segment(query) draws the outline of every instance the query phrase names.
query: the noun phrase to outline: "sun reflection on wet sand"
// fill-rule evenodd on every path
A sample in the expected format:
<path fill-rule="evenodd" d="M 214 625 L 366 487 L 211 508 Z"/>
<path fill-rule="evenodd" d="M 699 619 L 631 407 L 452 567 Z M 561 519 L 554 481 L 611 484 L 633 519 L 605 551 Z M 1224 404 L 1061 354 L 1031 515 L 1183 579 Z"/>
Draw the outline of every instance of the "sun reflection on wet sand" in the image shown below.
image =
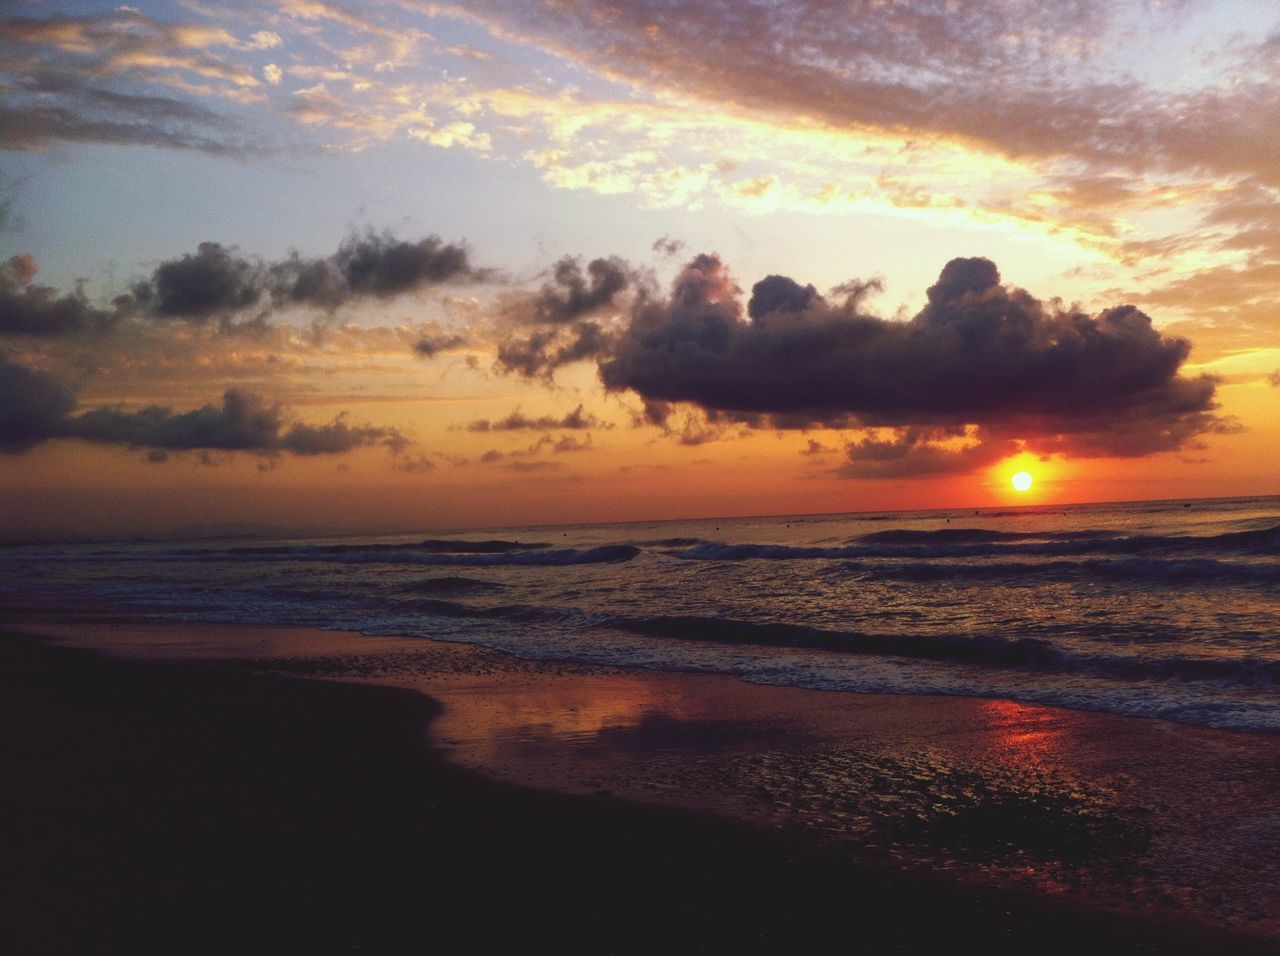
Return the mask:
<path fill-rule="evenodd" d="M 536 747 L 586 746 L 604 731 L 639 727 L 648 715 L 662 713 L 677 719 L 686 718 L 688 709 L 680 698 L 649 682 L 621 677 L 607 677 L 579 683 L 537 680 L 505 683 L 502 694 L 493 694 L 489 686 L 451 688 L 443 694 L 446 708 L 436 727 L 440 738 L 474 759 L 508 751 L 513 742 Z"/>
<path fill-rule="evenodd" d="M 1052 766 L 1061 767 L 1070 763 L 1065 758 L 1068 730 L 1068 725 L 1057 711 L 1003 699 L 976 699 L 975 712 L 985 723 L 983 730 L 992 756 L 1010 766 L 1024 766 L 1029 770 Z"/>

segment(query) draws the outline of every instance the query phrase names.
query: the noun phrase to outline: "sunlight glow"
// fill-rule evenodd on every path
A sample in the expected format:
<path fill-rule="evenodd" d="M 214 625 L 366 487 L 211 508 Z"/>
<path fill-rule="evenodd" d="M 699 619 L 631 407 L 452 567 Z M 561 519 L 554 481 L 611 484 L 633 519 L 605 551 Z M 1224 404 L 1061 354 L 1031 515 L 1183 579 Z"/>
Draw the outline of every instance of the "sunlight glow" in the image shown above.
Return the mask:
<path fill-rule="evenodd" d="M 1010 480 L 1014 489 L 1020 492 L 1025 492 L 1029 491 L 1033 483 L 1033 476 L 1027 471 L 1023 470 L 1017 472 L 1012 475 Z"/>

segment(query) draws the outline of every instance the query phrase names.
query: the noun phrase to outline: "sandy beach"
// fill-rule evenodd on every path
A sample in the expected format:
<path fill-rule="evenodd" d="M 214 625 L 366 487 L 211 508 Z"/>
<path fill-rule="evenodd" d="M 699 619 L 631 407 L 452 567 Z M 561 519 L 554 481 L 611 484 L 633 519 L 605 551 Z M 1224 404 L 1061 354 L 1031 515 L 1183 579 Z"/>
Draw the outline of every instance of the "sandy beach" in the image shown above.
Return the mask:
<path fill-rule="evenodd" d="M 255 951 L 342 952 L 486 951 L 523 944 L 577 952 L 770 951 L 833 939 L 855 952 L 926 952 L 961 941 L 993 951 L 1275 952 L 1274 804 L 1280 743 L 1268 735 L 1233 734 L 990 700 L 847 695 L 755 686 L 724 677 L 633 672 L 522 661 L 482 648 L 294 629 L 180 625 L 98 614 L 10 614 L 3 643 L 5 800 L 4 923 L 19 952 Z"/>

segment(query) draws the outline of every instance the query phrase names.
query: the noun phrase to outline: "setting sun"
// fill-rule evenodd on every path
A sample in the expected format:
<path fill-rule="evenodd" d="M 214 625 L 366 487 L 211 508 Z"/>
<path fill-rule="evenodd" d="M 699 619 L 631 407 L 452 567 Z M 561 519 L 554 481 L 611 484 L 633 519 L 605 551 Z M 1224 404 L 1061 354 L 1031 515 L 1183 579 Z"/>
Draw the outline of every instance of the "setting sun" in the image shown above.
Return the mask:
<path fill-rule="evenodd" d="M 1029 491 L 1033 483 L 1033 477 L 1028 471 L 1022 470 L 1015 473 L 1011 476 L 1011 483 L 1014 489 L 1020 492 L 1024 492 Z"/>

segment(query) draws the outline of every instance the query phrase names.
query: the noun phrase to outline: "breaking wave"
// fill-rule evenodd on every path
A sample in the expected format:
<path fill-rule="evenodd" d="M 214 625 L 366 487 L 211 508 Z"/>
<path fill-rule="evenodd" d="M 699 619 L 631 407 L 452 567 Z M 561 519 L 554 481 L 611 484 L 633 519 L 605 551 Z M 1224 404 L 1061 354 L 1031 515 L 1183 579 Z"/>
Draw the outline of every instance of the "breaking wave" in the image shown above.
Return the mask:
<path fill-rule="evenodd" d="M 1269 528 L 1202 536 L 1117 535 L 1103 531 L 1080 531 L 1053 533 L 1005 532 L 976 529 L 945 529 L 930 531 L 894 530 L 866 535 L 849 544 L 830 547 L 806 547 L 772 544 L 741 544 L 707 543 L 670 553 L 682 559 L 709 561 L 835 559 L 914 557 L 927 558 L 994 557 L 1050 557 L 1094 554 L 1113 555 L 1207 554 L 1280 555 L 1280 524 Z"/>

